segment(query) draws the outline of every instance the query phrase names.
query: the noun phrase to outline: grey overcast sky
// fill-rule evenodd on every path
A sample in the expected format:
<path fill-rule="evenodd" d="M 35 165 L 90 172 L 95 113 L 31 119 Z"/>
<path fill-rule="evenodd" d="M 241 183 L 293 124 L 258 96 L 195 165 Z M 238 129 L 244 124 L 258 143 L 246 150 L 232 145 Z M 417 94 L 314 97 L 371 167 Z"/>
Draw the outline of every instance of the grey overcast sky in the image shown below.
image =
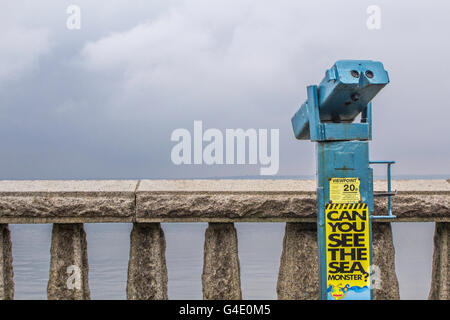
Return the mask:
<path fill-rule="evenodd" d="M 450 175 L 449 101 L 450 85 L 450 1 L 406 1 L 362 0 L 297 1 L 135 0 L 2 1 L 0 13 L 0 130 L 1 140 L 0 179 L 177 178 L 258 175 L 260 165 L 238 166 L 174 166 L 169 157 L 174 144 L 169 138 L 175 128 L 188 128 L 192 133 L 194 120 L 202 120 L 204 128 L 280 128 L 280 175 L 313 175 L 315 168 L 313 143 L 295 140 L 289 119 L 306 97 L 306 85 L 319 83 L 327 69 L 338 59 L 369 59 L 383 61 L 392 81 L 374 100 L 374 140 L 371 146 L 371 159 L 394 159 L 398 161 L 394 171 L 396 175 Z M 81 8 L 81 30 L 70 30 L 66 28 L 67 8 L 71 3 Z M 381 30 L 369 30 L 366 26 L 368 5 L 378 5 L 381 10 Z"/>

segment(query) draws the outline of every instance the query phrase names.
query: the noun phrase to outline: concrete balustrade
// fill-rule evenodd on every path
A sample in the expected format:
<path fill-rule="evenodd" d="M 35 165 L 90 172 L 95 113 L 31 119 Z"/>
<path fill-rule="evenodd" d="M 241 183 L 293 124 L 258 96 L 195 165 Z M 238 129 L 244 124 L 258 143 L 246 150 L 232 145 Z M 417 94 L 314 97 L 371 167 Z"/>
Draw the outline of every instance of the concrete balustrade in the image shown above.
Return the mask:
<path fill-rule="evenodd" d="M 112 181 L 0 181 L 0 299 L 14 299 L 14 289 L 10 233 L 7 224 L 53 223 L 50 270 L 48 293 L 48 299 L 89 299 L 87 243 L 83 223 L 103 223 L 110 222 L 133 223 L 131 235 L 127 290 L 127 299 L 167 299 L 167 270 L 165 258 L 165 240 L 160 222 L 210 222 L 205 234 L 203 279 L 203 299 L 242 299 L 237 235 L 233 222 L 287 222 L 281 257 L 277 289 L 278 299 L 316 299 L 318 295 L 318 272 L 315 180 L 130 180 Z M 450 215 L 450 183 L 444 180 L 393 180 L 393 189 L 399 192 L 393 199 L 393 210 L 397 217 L 395 221 L 411 222 L 418 221 L 436 222 L 430 299 L 449 299 L 449 260 L 448 246 Z M 395 256 L 390 221 L 376 220 L 373 224 L 373 263 L 379 267 L 379 286 L 374 291 L 374 299 L 399 299 L 398 283 L 395 271 Z M 375 214 L 386 214 L 386 199 L 377 198 L 375 204 Z M 375 191 L 385 190 L 385 181 L 374 181 Z"/>

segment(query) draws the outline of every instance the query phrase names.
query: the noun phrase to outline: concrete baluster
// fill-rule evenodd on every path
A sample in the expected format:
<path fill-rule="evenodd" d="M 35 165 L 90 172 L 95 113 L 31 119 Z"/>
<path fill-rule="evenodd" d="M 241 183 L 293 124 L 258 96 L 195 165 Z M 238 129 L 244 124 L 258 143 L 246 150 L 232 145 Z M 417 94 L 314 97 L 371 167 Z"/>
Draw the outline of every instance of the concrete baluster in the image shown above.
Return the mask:
<path fill-rule="evenodd" d="M 12 246 L 10 233 L 9 228 L 7 224 L 0 224 L 0 300 L 12 300 L 14 297 L 14 285 L 13 276 L 12 253 Z"/>
<path fill-rule="evenodd" d="M 398 281 L 395 268 L 395 250 L 393 242 L 391 223 L 378 222 L 376 223 L 372 223 L 372 243 L 373 247 L 372 256 L 372 276 L 373 299 L 376 300 L 395 300 L 400 299 Z"/>
<path fill-rule="evenodd" d="M 318 276 L 319 270 L 317 236 L 317 230 L 316 223 L 286 223 L 285 233 L 284 238 L 278 278 L 277 289 L 278 299 L 283 300 L 310 300 L 319 298 L 319 278 Z"/>
<path fill-rule="evenodd" d="M 52 233 L 51 252 L 50 270 L 47 290 L 48 300 L 86 300 L 90 299 L 90 293 L 88 281 L 88 274 L 89 270 L 88 259 L 86 235 L 83 224 L 54 224 Z"/>
<path fill-rule="evenodd" d="M 450 223 L 446 222 L 438 222 L 435 224 L 434 245 L 432 272 L 432 278 L 429 299 L 434 300 L 450 300 L 450 275 L 449 273 L 450 255 L 448 246 L 450 241 L 449 234 L 450 236 Z"/>
<path fill-rule="evenodd" d="M 204 262 L 202 278 L 203 290 L 203 298 L 206 300 L 238 300 L 242 298 L 240 279 L 240 267 L 238 253 L 238 244 L 237 233 L 233 223 L 210 223 L 205 233 L 204 256 Z"/>
<path fill-rule="evenodd" d="M 134 223 L 130 241 L 130 254 L 128 271 L 127 294 L 127 299 L 132 300 L 164 300 L 168 299 L 168 274 L 166 265 L 165 252 L 166 243 L 163 230 L 162 229 L 160 223 Z"/>

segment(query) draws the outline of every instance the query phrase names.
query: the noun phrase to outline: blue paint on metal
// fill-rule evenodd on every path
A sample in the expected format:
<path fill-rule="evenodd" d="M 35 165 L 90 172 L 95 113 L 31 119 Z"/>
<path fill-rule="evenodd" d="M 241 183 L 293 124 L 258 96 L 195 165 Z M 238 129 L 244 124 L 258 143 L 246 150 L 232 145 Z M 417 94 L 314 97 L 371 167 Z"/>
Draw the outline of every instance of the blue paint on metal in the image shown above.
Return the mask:
<path fill-rule="evenodd" d="M 387 73 L 384 69 L 382 63 L 368 60 L 342 60 L 336 62 L 334 66 L 326 72 L 325 77 L 319 85 L 317 94 L 308 95 L 308 99 L 301 107 L 292 119 L 292 124 L 294 129 L 294 133 L 297 139 L 311 139 L 312 141 L 329 140 L 326 136 L 322 136 L 318 130 L 322 130 L 322 122 L 341 123 L 350 123 L 362 112 L 367 112 L 369 116 L 366 123 L 371 123 L 371 113 L 368 107 L 369 103 L 382 88 L 389 83 L 389 78 Z M 352 133 L 351 135 L 339 137 L 343 140 L 366 140 L 367 136 L 360 136 L 356 133 Z M 320 118 L 320 121 L 309 121 L 316 118 Z M 315 112 L 311 104 L 318 107 Z M 310 125 L 315 127 L 311 130 Z M 313 110 L 315 114 L 310 114 Z M 354 129 L 359 131 L 364 129 Z"/>
<path fill-rule="evenodd" d="M 396 194 L 394 193 L 393 193 L 391 188 L 392 184 L 391 179 L 391 166 L 396 163 L 394 162 L 396 161 L 370 161 L 369 164 L 386 164 L 387 166 L 387 191 L 386 195 L 388 198 L 388 215 L 384 215 L 372 216 L 372 219 L 393 219 L 397 217 L 392 213 L 392 201 L 391 197 Z"/>
<path fill-rule="evenodd" d="M 317 222 L 320 270 L 319 277 L 321 299 L 327 299 L 326 256 L 325 206 L 330 202 L 329 179 L 334 178 L 359 178 L 361 201 L 368 204 L 370 219 L 374 210 L 373 197 L 373 171 L 369 164 L 369 142 L 372 136 L 372 106 L 371 101 L 382 88 L 389 83 L 389 77 L 381 62 L 365 60 L 342 60 L 336 62 L 326 73 L 324 78 L 319 86 L 313 85 L 307 87 L 307 99 L 291 119 L 295 137 L 303 140 L 308 139 L 317 142 L 317 168 L 316 175 L 318 184 L 317 195 L 318 218 Z M 388 192 L 391 194 L 390 167 L 393 162 L 382 162 L 388 164 Z M 353 123 L 354 119 L 361 113 L 361 123 Z M 369 223 L 369 241 L 372 242 L 371 223 Z M 389 198 L 389 216 L 392 217 L 390 197 Z M 370 264 L 373 257 L 370 253 Z"/>
<path fill-rule="evenodd" d="M 353 121 L 357 115 L 363 111 L 367 105 L 386 84 L 389 83 L 389 77 L 381 62 L 365 60 L 361 61 L 355 60 L 340 60 L 335 63 L 332 68 L 327 71 L 324 78 L 319 86 L 319 99 L 320 117 L 321 121 L 329 121 L 338 122 Z"/>

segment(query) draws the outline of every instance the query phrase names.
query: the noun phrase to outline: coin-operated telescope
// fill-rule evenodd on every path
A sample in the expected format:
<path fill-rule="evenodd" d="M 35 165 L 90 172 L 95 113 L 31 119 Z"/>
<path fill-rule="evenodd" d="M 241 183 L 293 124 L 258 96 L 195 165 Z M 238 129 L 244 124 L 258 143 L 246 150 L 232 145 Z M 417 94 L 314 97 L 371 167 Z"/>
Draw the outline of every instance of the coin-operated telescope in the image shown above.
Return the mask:
<path fill-rule="evenodd" d="M 391 191 L 390 169 L 394 161 L 369 161 L 369 147 L 368 142 L 372 137 L 372 106 L 371 101 L 383 87 L 389 83 L 389 77 L 381 62 L 362 60 L 339 60 L 327 71 L 320 85 L 307 86 L 307 100 L 292 118 L 295 137 L 304 140 L 309 139 L 317 143 L 317 184 L 318 232 L 321 299 L 372 299 L 371 278 L 371 219 L 392 219 L 391 198 L 395 193 Z M 369 164 L 387 164 L 388 191 L 374 194 L 373 189 L 373 171 Z M 388 196 L 388 214 L 383 216 L 374 216 L 373 196 Z M 360 114 L 360 122 L 354 121 Z"/>

